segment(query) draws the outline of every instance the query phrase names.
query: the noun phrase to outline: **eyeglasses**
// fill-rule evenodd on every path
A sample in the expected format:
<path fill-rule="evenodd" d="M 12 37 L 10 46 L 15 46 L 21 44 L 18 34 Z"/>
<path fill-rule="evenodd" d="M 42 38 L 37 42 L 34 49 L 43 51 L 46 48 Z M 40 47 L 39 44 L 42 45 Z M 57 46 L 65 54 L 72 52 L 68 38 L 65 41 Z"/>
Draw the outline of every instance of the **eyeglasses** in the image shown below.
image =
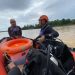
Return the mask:
<path fill-rule="evenodd" d="M 9 23 L 16 23 L 13 21 L 11 22 Z"/>
<path fill-rule="evenodd" d="M 42 21 L 46 19 L 44 19 L 39 19 L 39 21 Z"/>

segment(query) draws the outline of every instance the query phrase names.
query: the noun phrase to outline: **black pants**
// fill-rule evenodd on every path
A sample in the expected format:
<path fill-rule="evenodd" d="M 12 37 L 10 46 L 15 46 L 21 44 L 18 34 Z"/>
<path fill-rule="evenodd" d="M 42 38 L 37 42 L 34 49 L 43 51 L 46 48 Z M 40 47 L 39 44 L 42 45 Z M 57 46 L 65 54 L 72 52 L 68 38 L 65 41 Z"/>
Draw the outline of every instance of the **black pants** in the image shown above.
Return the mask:
<path fill-rule="evenodd" d="M 11 71 L 8 72 L 8 75 L 21 75 L 20 69 L 18 67 L 14 67 Z"/>

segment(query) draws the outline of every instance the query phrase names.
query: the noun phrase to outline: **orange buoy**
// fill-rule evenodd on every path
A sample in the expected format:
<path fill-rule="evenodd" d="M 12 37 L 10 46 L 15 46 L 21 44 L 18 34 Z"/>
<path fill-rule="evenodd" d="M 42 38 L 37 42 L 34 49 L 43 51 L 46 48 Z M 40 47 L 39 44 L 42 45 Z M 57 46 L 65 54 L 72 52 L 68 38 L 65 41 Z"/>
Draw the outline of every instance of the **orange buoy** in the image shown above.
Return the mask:
<path fill-rule="evenodd" d="M 6 42 L 1 45 L 1 51 L 5 52 L 9 54 L 13 54 L 21 52 L 28 49 L 32 46 L 32 41 L 29 39 L 24 38 L 20 38 L 18 39 L 14 39 Z"/>

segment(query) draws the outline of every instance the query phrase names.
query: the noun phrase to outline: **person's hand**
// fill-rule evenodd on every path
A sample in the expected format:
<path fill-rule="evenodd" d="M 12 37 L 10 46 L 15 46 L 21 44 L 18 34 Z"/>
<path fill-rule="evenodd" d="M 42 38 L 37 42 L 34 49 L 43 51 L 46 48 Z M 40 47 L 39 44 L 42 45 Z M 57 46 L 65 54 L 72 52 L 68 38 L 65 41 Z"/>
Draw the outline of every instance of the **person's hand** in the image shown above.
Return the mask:
<path fill-rule="evenodd" d="M 45 36 L 44 35 L 42 36 L 39 38 L 38 37 L 39 42 L 44 42 L 45 40 Z"/>
<path fill-rule="evenodd" d="M 49 34 L 49 38 L 50 37 L 53 35 Z"/>
<path fill-rule="evenodd" d="M 22 73 L 23 67 L 25 65 L 21 64 L 23 65 L 18 65 L 18 67 Z"/>
<path fill-rule="evenodd" d="M 11 69 L 15 67 L 16 65 L 12 62 L 8 64 L 8 68 Z"/>
<path fill-rule="evenodd" d="M 21 36 L 15 36 L 14 38 L 16 39 L 21 38 L 23 37 Z"/>

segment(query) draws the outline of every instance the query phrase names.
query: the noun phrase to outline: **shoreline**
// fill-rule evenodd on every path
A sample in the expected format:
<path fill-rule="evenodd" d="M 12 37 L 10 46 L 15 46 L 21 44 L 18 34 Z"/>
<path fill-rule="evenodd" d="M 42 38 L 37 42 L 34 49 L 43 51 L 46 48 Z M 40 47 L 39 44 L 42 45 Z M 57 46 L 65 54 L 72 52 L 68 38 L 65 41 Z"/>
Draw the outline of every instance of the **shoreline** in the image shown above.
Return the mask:
<path fill-rule="evenodd" d="M 53 26 L 54 28 L 61 27 L 73 26 L 75 26 L 75 24 L 67 24 L 69 25 L 65 25 L 57 26 Z M 25 30 L 30 30 L 37 29 L 41 29 L 39 28 L 34 28 L 30 29 L 22 29 L 22 31 Z M 1 32 L 9 32 L 7 31 L 0 31 Z M 52 25 L 51 24 L 51 26 L 52 26 Z"/>
<path fill-rule="evenodd" d="M 50 25 L 55 28 L 58 27 L 62 27 L 71 26 L 75 26 L 75 24 L 69 24 L 65 25 L 62 25 L 58 26 L 60 25 L 54 26 Z M 24 30 L 28 30 L 37 29 L 41 29 L 39 28 L 31 28 L 33 29 L 29 28 L 31 29 L 21 29 Z"/>

